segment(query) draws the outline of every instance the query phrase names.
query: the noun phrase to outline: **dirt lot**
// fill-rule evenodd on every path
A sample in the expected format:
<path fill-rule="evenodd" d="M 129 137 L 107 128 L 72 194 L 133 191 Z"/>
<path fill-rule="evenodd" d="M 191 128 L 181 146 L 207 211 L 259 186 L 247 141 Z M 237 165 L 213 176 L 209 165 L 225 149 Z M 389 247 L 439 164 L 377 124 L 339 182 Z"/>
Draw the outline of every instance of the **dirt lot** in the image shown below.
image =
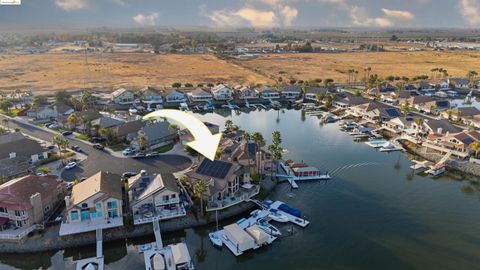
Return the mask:
<path fill-rule="evenodd" d="M 84 56 L 80 54 L 55 54 L 9 56 L 0 56 L 0 90 L 8 90 L 17 88 L 30 89 L 37 91 L 46 92 L 63 89 L 70 90 L 76 90 L 85 88 L 109 91 L 119 86 L 138 88 L 148 85 L 157 86 L 170 86 L 173 82 L 192 83 L 209 83 L 224 82 L 234 84 L 266 83 L 271 82 L 263 76 L 216 58 L 209 55 L 165 55 L 143 54 L 106 54 L 89 56 L 86 61 Z"/>
<path fill-rule="evenodd" d="M 451 76 L 459 76 L 464 77 L 470 69 L 480 71 L 480 52 L 472 51 L 443 52 L 427 51 L 422 52 L 364 52 L 328 54 L 278 54 L 270 55 L 253 60 L 245 61 L 235 61 L 236 64 L 241 65 L 252 70 L 257 71 L 271 78 L 277 78 L 281 76 L 284 78 L 294 78 L 298 80 L 307 80 L 331 78 L 338 82 L 346 82 L 348 78 L 347 70 L 352 69 L 359 70 L 358 80 L 364 77 L 364 67 L 370 66 L 372 69 L 371 73 L 384 77 L 391 75 L 400 76 L 407 76 L 411 78 L 418 75 L 431 75 L 430 69 L 435 68 L 446 68 Z"/>
<path fill-rule="evenodd" d="M 125 53 L 94 55 L 87 58 L 80 54 L 63 54 L 55 53 L 38 55 L 0 56 L 0 90 L 9 90 L 17 88 L 46 92 L 63 89 L 76 90 L 87 88 L 108 91 L 118 87 L 127 87 L 138 88 L 148 85 L 160 87 L 170 85 L 174 82 L 191 83 L 209 83 L 224 82 L 232 85 L 258 83 L 271 83 L 280 76 L 286 79 L 292 78 L 306 80 L 332 78 L 337 82 L 346 82 L 348 78 L 347 71 L 352 68 L 360 71 L 356 80 L 361 80 L 364 76 L 364 67 L 368 66 L 372 67 L 372 74 L 376 73 L 383 77 L 393 75 L 412 77 L 423 74 L 430 75 L 430 69 L 438 67 L 446 68 L 451 76 L 465 76 L 470 69 L 480 71 L 480 52 L 467 51 L 447 52 L 423 51 L 425 52 L 401 52 L 369 53 L 365 52 L 328 54 L 281 54 L 267 55 L 257 59 L 245 61 L 237 60 L 227 62 L 210 55 L 162 55 Z"/>

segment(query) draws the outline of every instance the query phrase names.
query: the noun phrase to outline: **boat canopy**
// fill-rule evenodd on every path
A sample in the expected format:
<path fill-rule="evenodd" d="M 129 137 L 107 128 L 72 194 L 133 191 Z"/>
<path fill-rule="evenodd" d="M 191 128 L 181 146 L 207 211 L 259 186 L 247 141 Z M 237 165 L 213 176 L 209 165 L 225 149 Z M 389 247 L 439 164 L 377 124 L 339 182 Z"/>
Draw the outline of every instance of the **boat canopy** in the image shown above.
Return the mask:
<path fill-rule="evenodd" d="M 252 225 L 254 226 L 249 227 L 246 229 L 247 233 L 255 239 L 255 241 L 258 245 L 262 245 L 268 242 L 269 236 L 261 229 L 256 225 Z"/>
<path fill-rule="evenodd" d="M 173 257 L 175 264 L 175 265 L 179 265 L 187 263 L 190 263 L 191 259 L 188 249 L 185 243 L 179 243 L 171 246 Z"/>
<path fill-rule="evenodd" d="M 285 204 L 281 204 L 278 208 L 280 210 L 287 213 L 297 217 L 301 217 L 301 211 L 297 209 L 289 207 L 289 206 Z"/>
<path fill-rule="evenodd" d="M 153 260 L 153 269 L 156 270 L 162 270 L 166 269 L 165 266 L 165 260 L 162 254 L 158 253 L 156 253 L 153 257 L 152 262 Z"/>

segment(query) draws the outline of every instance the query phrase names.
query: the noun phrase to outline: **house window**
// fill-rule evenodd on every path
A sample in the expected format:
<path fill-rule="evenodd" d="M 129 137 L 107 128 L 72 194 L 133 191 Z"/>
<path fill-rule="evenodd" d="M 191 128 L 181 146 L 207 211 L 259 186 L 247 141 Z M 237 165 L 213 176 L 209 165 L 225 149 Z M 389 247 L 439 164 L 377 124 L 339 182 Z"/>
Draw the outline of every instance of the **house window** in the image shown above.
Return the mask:
<path fill-rule="evenodd" d="M 76 211 L 72 211 L 71 214 L 71 220 L 78 220 L 78 212 Z"/>
<path fill-rule="evenodd" d="M 81 208 L 84 208 L 82 209 L 87 208 L 88 208 L 88 204 L 87 203 L 83 203 L 81 206 Z"/>
<path fill-rule="evenodd" d="M 164 195 L 163 198 L 164 201 L 168 201 L 169 200 L 169 196 L 168 195 Z"/>
<path fill-rule="evenodd" d="M 118 217 L 118 215 L 117 210 L 110 210 L 112 211 L 108 211 L 108 217 L 110 218 L 114 218 Z"/>
<path fill-rule="evenodd" d="M 109 201 L 111 202 L 107 202 L 107 208 L 111 209 L 112 208 L 116 208 L 117 206 L 116 201 Z"/>
<path fill-rule="evenodd" d="M 15 222 L 17 223 L 17 227 L 22 227 L 22 222 L 20 221 Z"/>
<path fill-rule="evenodd" d="M 101 209 L 101 203 L 97 203 L 96 206 L 97 211 L 98 210 Z"/>
<path fill-rule="evenodd" d="M 171 194 L 171 199 L 175 199 L 176 198 L 176 194 Z"/>
<path fill-rule="evenodd" d="M 97 217 L 99 218 L 103 216 L 103 213 L 100 211 L 97 212 Z"/>
<path fill-rule="evenodd" d="M 96 217 L 96 213 L 91 213 L 91 219 L 95 219 Z"/>
<path fill-rule="evenodd" d="M 15 216 L 21 216 L 21 211 L 17 210 L 15 210 Z"/>
<path fill-rule="evenodd" d="M 5 213 L 7 213 L 7 209 L 3 207 L 0 207 L 0 212 Z"/>

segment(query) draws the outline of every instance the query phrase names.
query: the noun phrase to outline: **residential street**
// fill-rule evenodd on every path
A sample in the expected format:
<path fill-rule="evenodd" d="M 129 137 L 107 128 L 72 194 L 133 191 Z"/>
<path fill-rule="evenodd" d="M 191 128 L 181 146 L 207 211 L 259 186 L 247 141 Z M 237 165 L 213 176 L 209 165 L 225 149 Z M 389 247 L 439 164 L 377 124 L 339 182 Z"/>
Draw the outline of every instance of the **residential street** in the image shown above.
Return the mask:
<path fill-rule="evenodd" d="M 63 171 L 62 178 L 66 181 L 71 181 L 84 177 L 88 177 L 101 170 L 121 174 L 125 172 L 138 172 L 145 169 L 148 173 L 171 173 L 186 169 L 190 166 L 191 162 L 189 158 L 177 155 L 163 155 L 153 158 L 137 159 L 121 158 L 115 157 L 106 152 L 97 150 L 90 145 L 70 135 L 70 146 L 77 145 L 81 148 L 84 153 L 88 158 L 80 163 L 78 167 L 68 171 Z M 9 124 L 10 128 L 19 128 L 24 133 L 30 136 L 38 138 L 45 141 L 51 142 L 53 137 L 58 134 L 44 130 L 44 129 L 26 124 L 11 118 Z M 0 114 L 0 121 L 6 117 Z"/>

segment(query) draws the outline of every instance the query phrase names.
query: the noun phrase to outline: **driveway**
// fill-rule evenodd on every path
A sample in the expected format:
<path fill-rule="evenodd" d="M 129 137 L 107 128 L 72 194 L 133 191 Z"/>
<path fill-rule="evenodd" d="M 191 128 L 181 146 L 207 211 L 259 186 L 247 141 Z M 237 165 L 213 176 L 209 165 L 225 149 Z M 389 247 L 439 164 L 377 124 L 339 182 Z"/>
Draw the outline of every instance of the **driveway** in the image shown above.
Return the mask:
<path fill-rule="evenodd" d="M 149 174 L 160 173 L 171 173 L 184 170 L 191 165 L 191 160 L 184 156 L 167 154 L 152 158 L 139 159 L 121 158 L 110 155 L 108 152 L 96 150 L 89 144 L 70 136 L 68 138 L 70 142 L 70 146 L 77 145 L 81 148 L 87 159 L 79 163 L 78 167 L 61 173 L 61 177 L 66 181 L 71 181 L 85 177 L 89 177 L 101 170 L 119 174 L 128 171 L 138 172 L 145 169 Z M 51 142 L 56 133 L 50 132 L 39 127 L 33 126 L 11 118 L 9 124 L 10 128 L 19 128 L 24 133 L 30 136 L 38 138 L 45 141 Z M 0 121 L 6 117 L 0 114 Z"/>

